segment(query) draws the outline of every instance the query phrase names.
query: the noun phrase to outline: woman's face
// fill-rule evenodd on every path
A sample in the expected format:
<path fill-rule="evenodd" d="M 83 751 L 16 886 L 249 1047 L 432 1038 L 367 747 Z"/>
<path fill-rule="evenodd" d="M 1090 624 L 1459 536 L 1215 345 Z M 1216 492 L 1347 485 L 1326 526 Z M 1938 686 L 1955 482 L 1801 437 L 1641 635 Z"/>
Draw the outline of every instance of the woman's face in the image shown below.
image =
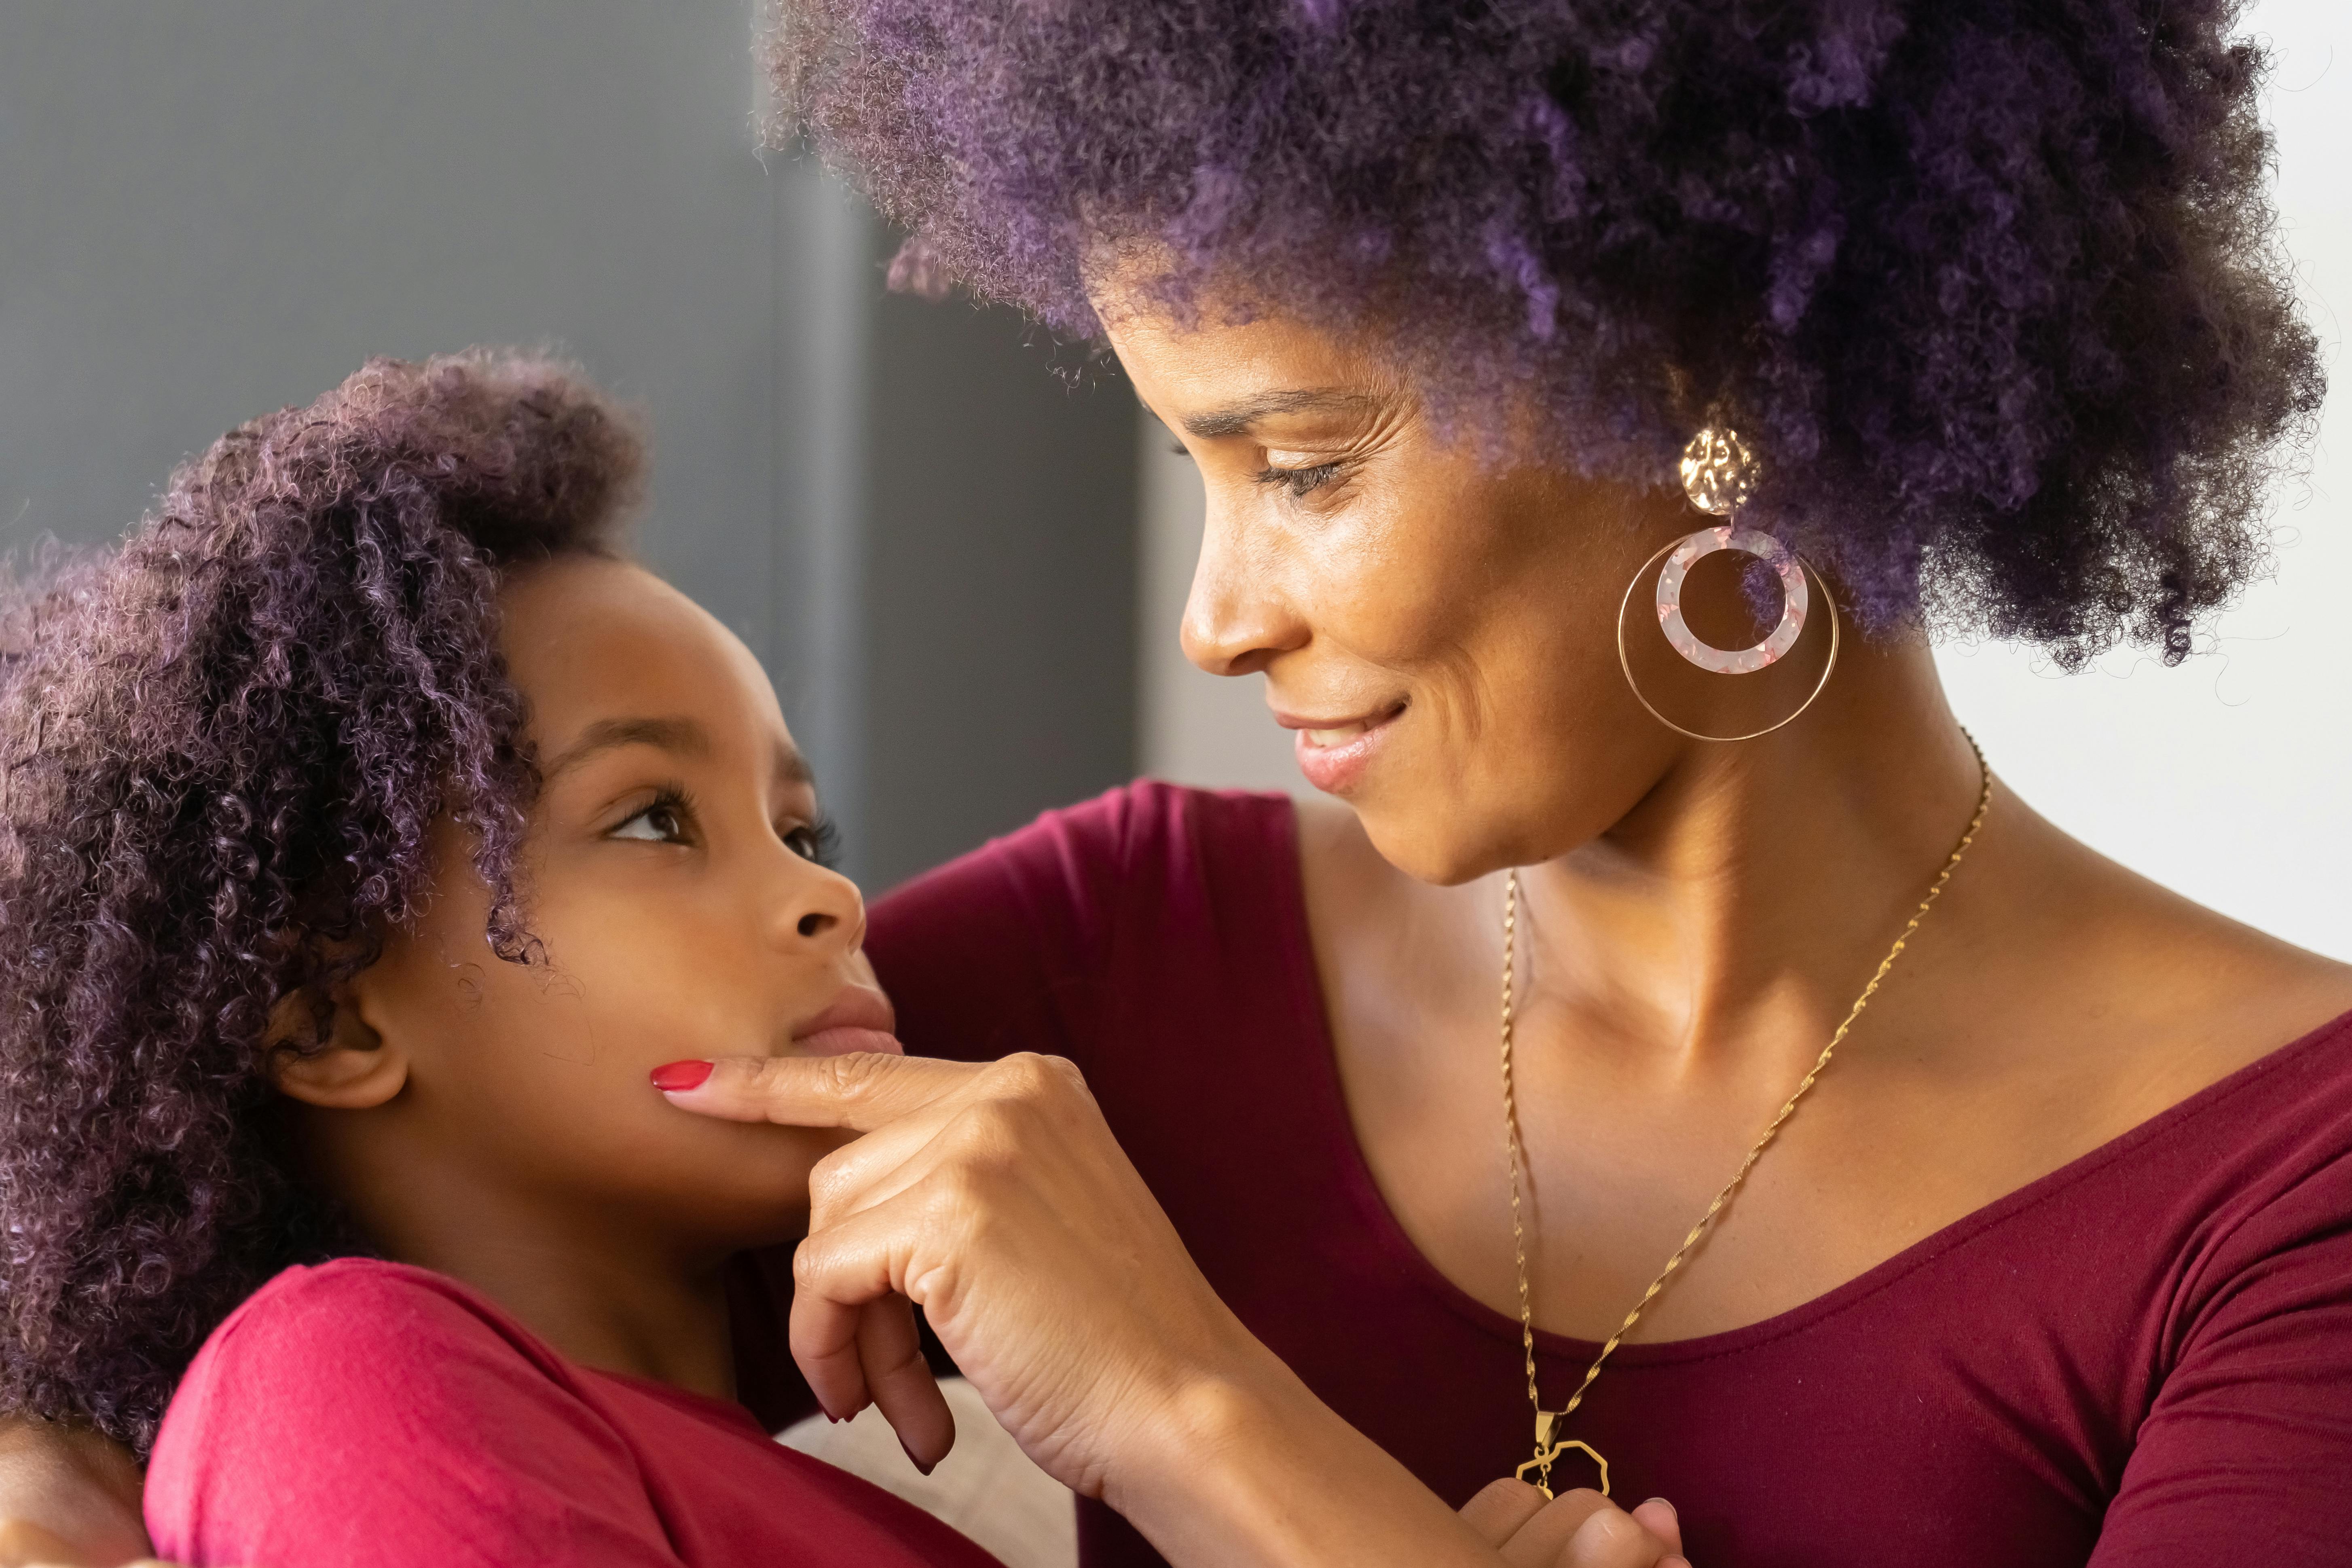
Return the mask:
<path fill-rule="evenodd" d="M 573 559 L 528 569 L 504 590 L 502 648 L 530 710 L 530 737 L 544 780 L 519 872 L 524 919 L 547 961 L 530 967 L 499 960 L 484 934 L 490 900 L 461 830 L 443 825 L 433 900 L 415 929 L 400 932 L 354 986 L 356 1010 L 378 1048 L 399 1052 L 406 1079 L 368 1131 L 485 1192 L 544 1194 L 549 1203 L 646 1223 L 682 1246 L 728 1249 L 790 1235 L 804 1215 L 809 1167 L 842 1140 L 834 1133 L 731 1123 L 679 1113 L 649 1083 L 650 1069 L 676 1059 L 896 1048 L 889 1009 L 863 963 L 864 909 L 856 888 L 817 862 L 818 803 L 767 679 L 742 643 L 684 595 L 631 564 Z"/>
<path fill-rule="evenodd" d="M 1381 854 L 1414 876 L 1444 884 L 1567 852 L 1633 810 L 1676 755 L 1680 742 L 1637 705 L 1617 664 L 1615 620 L 1628 584 L 1660 544 L 1706 523 L 1675 491 L 1636 491 L 1442 439 L 1403 383 L 1367 353 L 1281 319 L 1188 327 L 1113 307 L 1103 311 L 1115 349 L 1142 399 L 1200 465 L 1208 498 L 1203 545 L 1181 632 L 1188 657 L 1213 674 L 1264 672 L 1276 721 L 1297 732 L 1297 755 L 1307 780 L 1354 806 Z M 1735 566 L 1715 582 L 1703 561 L 1685 599 L 1695 628 L 1725 647 L 1756 641 Z M 1691 698 L 1652 620 L 1628 627 L 1641 673 L 1669 700 Z"/>

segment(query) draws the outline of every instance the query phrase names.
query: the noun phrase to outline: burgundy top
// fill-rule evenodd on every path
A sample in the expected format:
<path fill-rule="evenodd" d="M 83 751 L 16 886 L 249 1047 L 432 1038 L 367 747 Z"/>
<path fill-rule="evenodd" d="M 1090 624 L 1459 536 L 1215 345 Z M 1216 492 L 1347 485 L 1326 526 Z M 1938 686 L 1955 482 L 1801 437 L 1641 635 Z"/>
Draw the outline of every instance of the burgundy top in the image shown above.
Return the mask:
<path fill-rule="evenodd" d="M 352 1259 L 283 1272 L 234 1312 L 206 1342 L 169 1405 L 148 1472 L 143 1507 L 157 1551 L 189 1568 L 418 1568 L 429 1564 L 561 1564 L 567 1568 L 1000 1568 L 994 1558 L 938 1521 L 859 1479 L 775 1443 L 742 1406 L 569 1362 L 478 1293 L 446 1277 L 401 1264 Z"/>
<path fill-rule="evenodd" d="M 2284 1047 L 1801 1308 L 1733 1332 L 1622 1348 L 1582 1406 L 1578 1430 L 1610 1457 L 1618 1498 L 1671 1497 L 1698 1568 L 2204 1568 L 2227 1561 L 2271 1568 L 2352 1562 L 2352 1016 Z M 1517 1323 L 1467 1298 L 1414 1250 L 1375 1189 L 1344 1108 L 1305 921 L 1292 809 L 1286 799 L 1139 784 L 1058 814 L 918 880 L 876 904 L 869 946 L 912 1050 L 972 1057 L 1034 1048 L 1079 1063 L 1115 1131 L 1223 1299 L 1334 1408 L 1455 1505 L 1526 1457 L 1529 1430 Z M 1098 1568 L 1160 1562 L 1116 1515 L 1082 1503 L 1085 1561 Z M 1571 1387 L 1598 1346 L 1538 1334 L 1545 1385 Z"/>

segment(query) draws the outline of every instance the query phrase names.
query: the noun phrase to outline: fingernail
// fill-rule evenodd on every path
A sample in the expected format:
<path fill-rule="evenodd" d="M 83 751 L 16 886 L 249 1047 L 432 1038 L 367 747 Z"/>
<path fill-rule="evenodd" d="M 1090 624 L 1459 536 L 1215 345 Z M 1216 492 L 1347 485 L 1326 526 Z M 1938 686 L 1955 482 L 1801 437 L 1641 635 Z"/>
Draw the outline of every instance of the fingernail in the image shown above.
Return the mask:
<path fill-rule="evenodd" d="M 901 1437 L 900 1447 L 911 1464 L 924 1476 L 929 1477 L 933 1471 L 935 1465 L 926 1464 L 917 1458 Z"/>
<path fill-rule="evenodd" d="M 1678 1518 L 1678 1513 L 1669 1500 L 1662 1497 L 1654 1497 L 1638 1506 L 1646 1507 L 1654 1505 L 1664 1508 L 1671 1517 Z"/>
<path fill-rule="evenodd" d="M 698 1088 L 709 1079 L 715 1064 L 708 1060 L 683 1060 L 665 1064 L 651 1070 L 650 1079 L 655 1087 L 664 1092 L 681 1092 Z"/>

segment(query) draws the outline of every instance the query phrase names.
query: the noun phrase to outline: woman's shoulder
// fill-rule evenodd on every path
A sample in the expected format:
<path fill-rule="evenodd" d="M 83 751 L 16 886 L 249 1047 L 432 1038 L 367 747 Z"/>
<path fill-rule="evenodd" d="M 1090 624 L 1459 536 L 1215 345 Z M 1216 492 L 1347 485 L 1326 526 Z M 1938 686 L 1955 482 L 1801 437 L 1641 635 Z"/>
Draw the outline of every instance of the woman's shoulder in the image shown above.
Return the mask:
<path fill-rule="evenodd" d="M 1073 805 L 1044 812 L 1030 825 L 983 846 L 974 858 L 1019 864 L 1050 863 L 1085 875 L 1118 879 L 1143 874 L 1263 869 L 1271 855 L 1289 869 L 1296 839 L 1296 808 L 1290 796 L 1275 792 L 1202 788 L 1142 778 Z"/>
<path fill-rule="evenodd" d="M 2273 1076 L 2291 1062 L 2327 1085 L 2352 1088 L 2352 1038 L 2339 1026 L 2352 1005 L 2352 967 L 2295 945 L 2192 900 L 2075 841 L 2019 804 L 2011 810 L 2016 827 L 1986 864 L 2000 891 L 1987 901 L 1948 1000 L 1957 1009 L 1969 998 L 1980 1028 L 2065 1068 L 2087 1135 L 2120 1133 L 2252 1068 L 2250 1079 Z"/>
<path fill-rule="evenodd" d="M 1160 921 L 1205 913 L 1211 897 L 1222 907 L 1260 907 L 1286 894 L 1295 900 L 1298 877 L 1297 832 L 1291 798 L 1276 793 L 1200 789 L 1142 779 L 1072 806 L 1046 811 L 1032 823 L 900 885 L 877 901 L 871 912 L 872 941 L 879 954 L 940 943 L 962 944 L 1004 928 L 1044 936 L 1057 947 L 1082 949 L 1134 912 Z"/>
<path fill-rule="evenodd" d="M 974 1058 L 1033 1048 L 1087 1058 L 1104 988 L 1160 994 L 1223 976 L 1254 955 L 1286 972 L 1298 963 L 1301 900 L 1297 820 L 1290 797 L 1272 793 L 1206 790 L 1142 780 L 1055 812 L 890 891 L 870 910 L 867 947 L 883 984 L 898 1005 L 902 1039 L 918 1053 Z"/>

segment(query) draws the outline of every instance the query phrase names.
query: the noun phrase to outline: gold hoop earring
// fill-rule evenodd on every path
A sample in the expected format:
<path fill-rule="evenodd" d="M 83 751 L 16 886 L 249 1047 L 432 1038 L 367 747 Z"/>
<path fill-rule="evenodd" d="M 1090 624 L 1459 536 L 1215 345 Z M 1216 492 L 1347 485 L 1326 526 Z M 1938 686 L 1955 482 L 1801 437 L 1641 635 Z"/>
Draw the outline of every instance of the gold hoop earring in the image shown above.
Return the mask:
<path fill-rule="evenodd" d="M 1760 738 L 1790 724 L 1810 709 L 1835 669 L 1841 641 L 1838 606 L 1821 575 L 1773 535 L 1739 526 L 1736 512 L 1752 495 L 1760 468 L 1754 454 L 1735 431 L 1711 426 L 1700 431 L 1686 447 L 1678 468 L 1685 494 L 1698 510 L 1727 519 L 1724 523 L 1694 531 L 1663 546 L 1636 571 L 1622 599 L 1615 629 L 1621 668 L 1636 700 L 1662 724 L 1691 739 L 1727 743 Z M 1829 614 L 1831 644 L 1822 673 L 1797 709 L 1772 723 L 1738 735 L 1702 733 L 1668 718 L 1643 691 L 1632 668 L 1624 624 L 1633 592 L 1663 557 L 1668 558 L 1657 576 L 1655 605 L 1661 633 L 1669 647 L 1686 662 L 1712 675 L 1735 676 L 1757 673 L 1777 663 L 1796 646 L 1811 605 L 1806 574 L 1811 574 Z M 1759 642 L 1748 648 L 1722 649 L 1699 639 L 1684 618 L 1681 599 L 1688 571 L 1700 558 L 1727 549 L 1755 557 L 1776 573 L 1782 589 L 1781 620 Z"/>

